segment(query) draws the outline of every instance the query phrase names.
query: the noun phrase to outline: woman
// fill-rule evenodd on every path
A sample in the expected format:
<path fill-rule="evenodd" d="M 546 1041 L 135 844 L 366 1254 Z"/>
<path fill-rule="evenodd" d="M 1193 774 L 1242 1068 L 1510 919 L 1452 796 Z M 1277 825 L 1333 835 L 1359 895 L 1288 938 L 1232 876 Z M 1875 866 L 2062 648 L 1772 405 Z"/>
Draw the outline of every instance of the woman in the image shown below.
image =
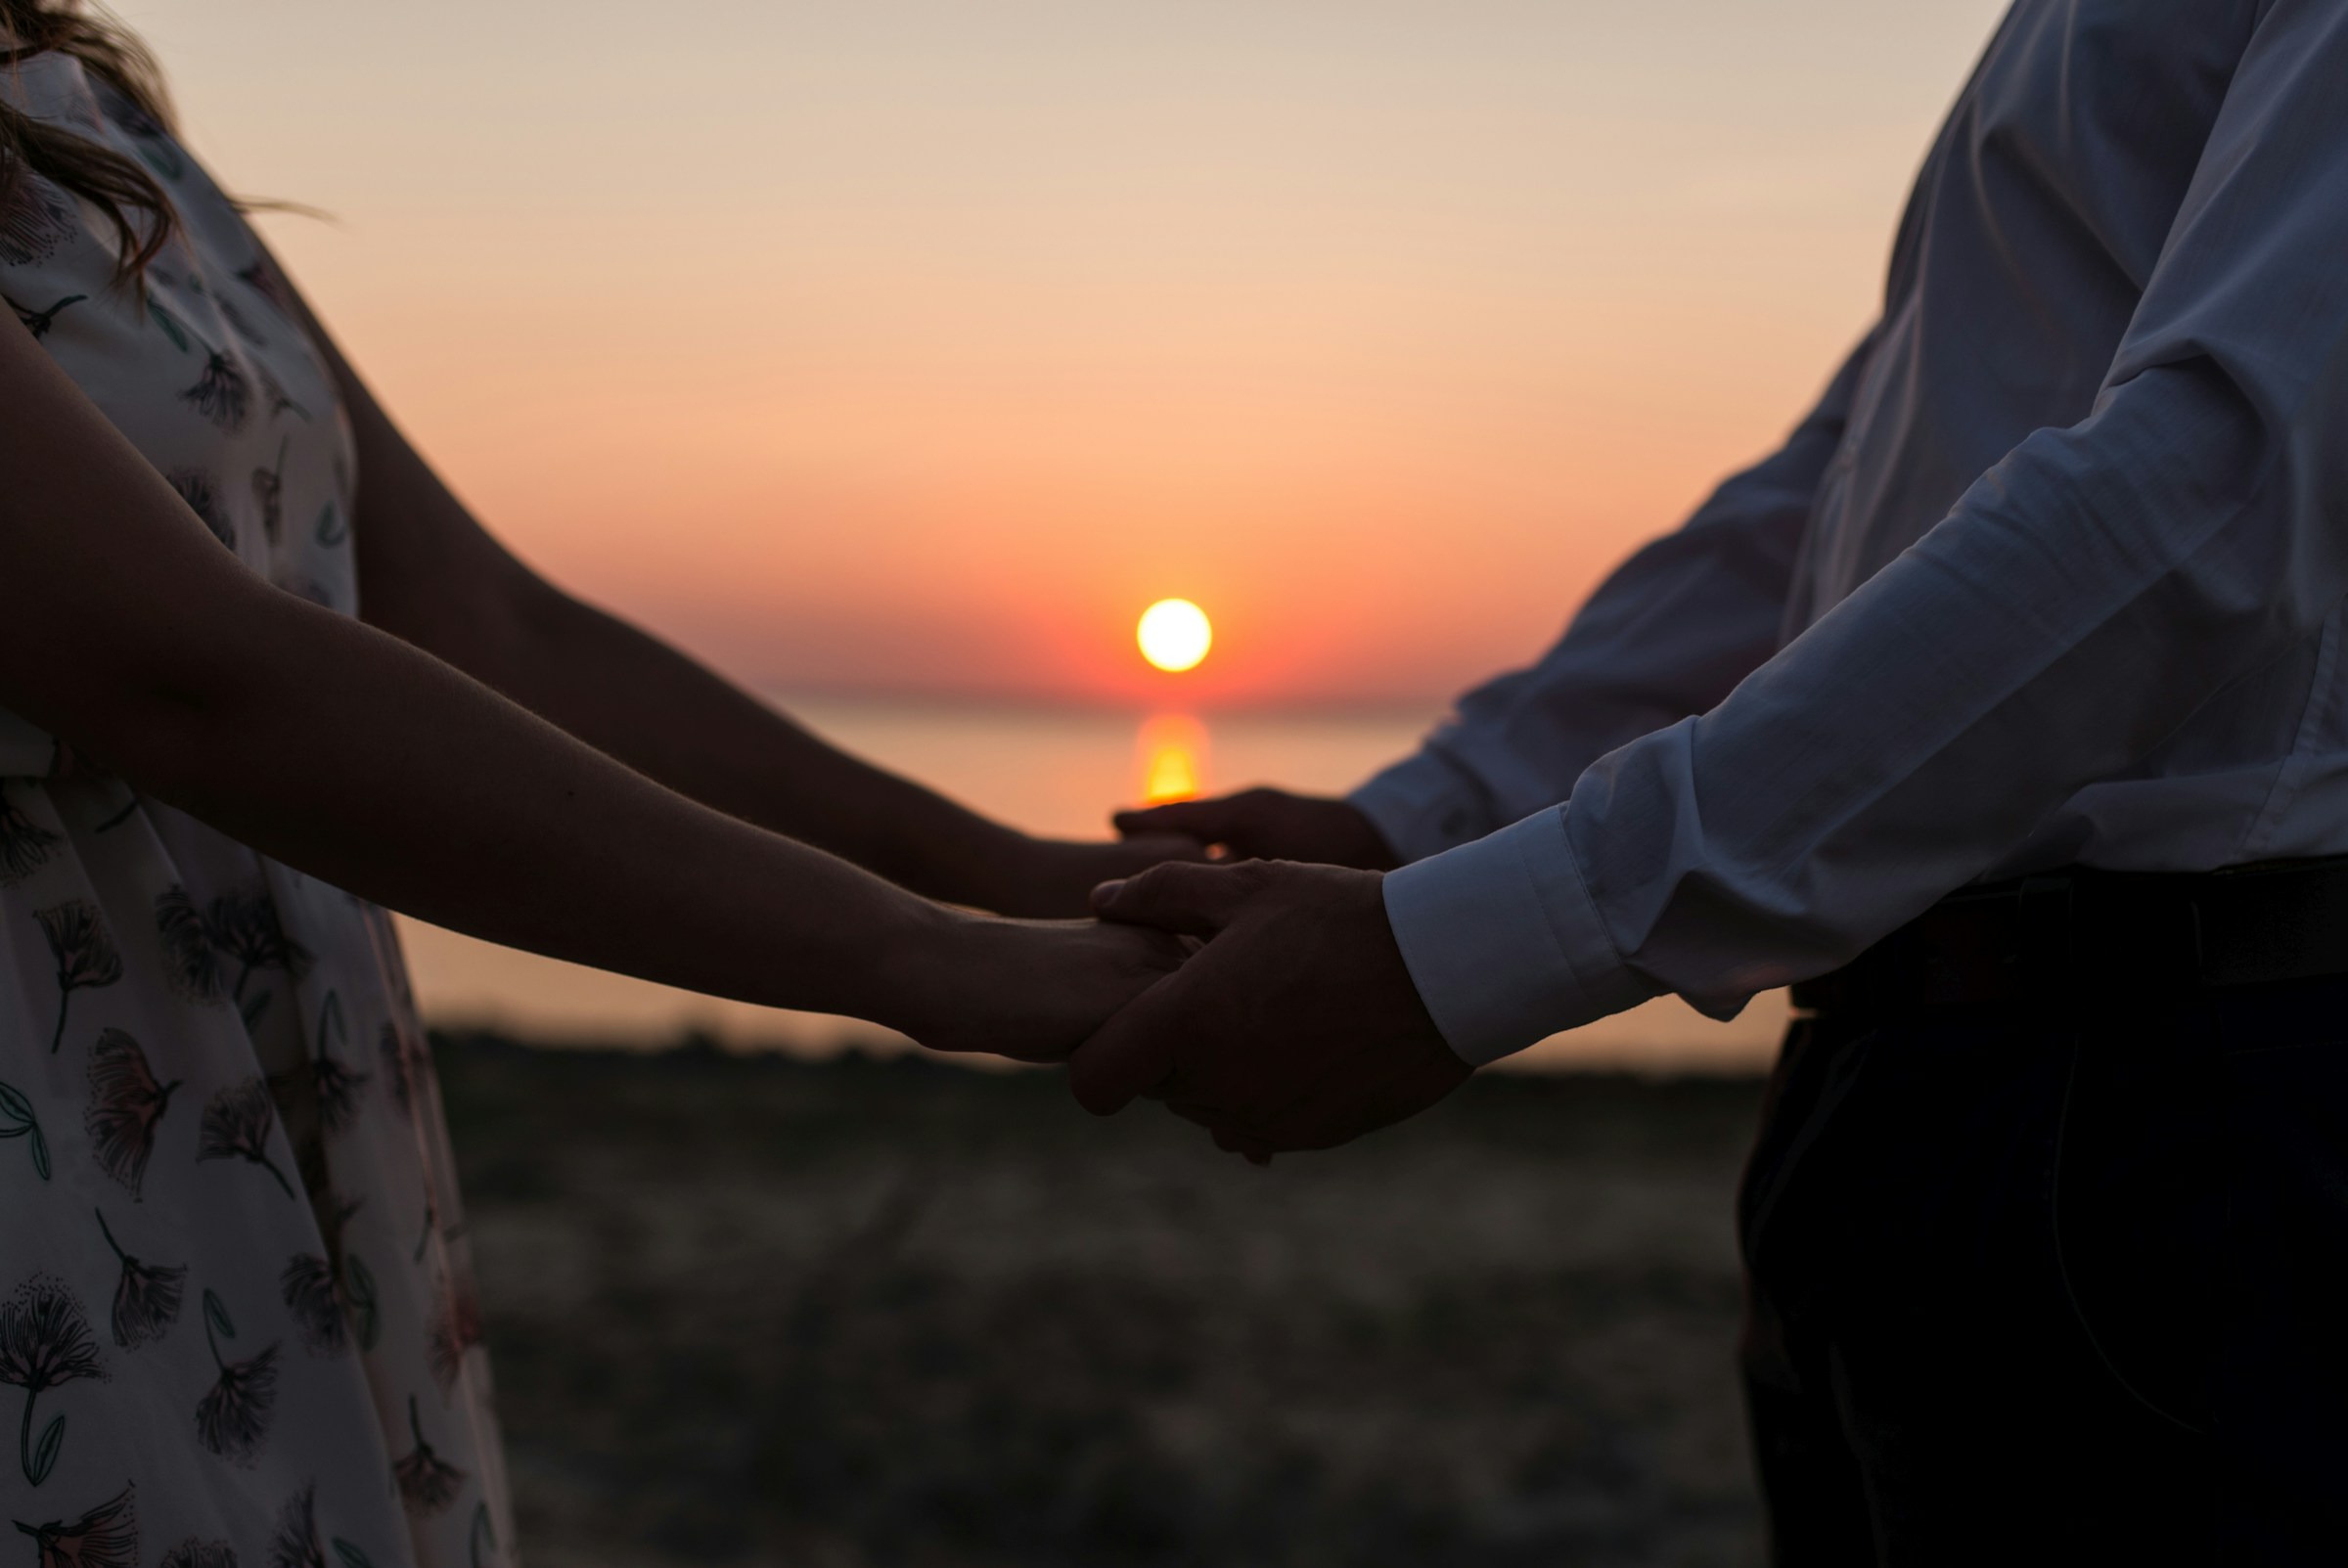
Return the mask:
<path fill-rule="evenodd" d="M 1055 1059 L 1180 959 L 1172 940 L 1131 928 L 984 918 L 904 892 L 1030 916 L 1079 912 L 1088 886 L 1181 847 L 1037 844 L 831 750 L 680 655 L 550 589 L 486 535 L 392 427 L 228 200 L 175 140 L 141 54 L 65 0 L 0 0 L 0 288 L 14 311 L 0 326 L 0 1385 L 18 1441 L 0 1446 L 0 1502 L 45 1565 L 473 1564 L 504 1559 L 513 1542 L 463 1228 L 432 1074 L 384 905 L 507 944 L 711 993 L 880 1020 L 934 1047 Z"/>

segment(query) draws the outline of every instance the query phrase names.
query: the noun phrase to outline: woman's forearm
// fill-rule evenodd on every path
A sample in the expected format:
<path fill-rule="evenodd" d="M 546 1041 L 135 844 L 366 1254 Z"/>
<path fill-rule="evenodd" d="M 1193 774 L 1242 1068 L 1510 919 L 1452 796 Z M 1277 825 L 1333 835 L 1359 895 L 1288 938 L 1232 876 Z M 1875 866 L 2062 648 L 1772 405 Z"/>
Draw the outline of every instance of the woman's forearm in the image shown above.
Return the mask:
<path fill-rule="evenodd" d="M 489 940 L 744 1001 L 859 1015 L 905 1028 L 917 1022 L 920 987 L 950 917 L 844 862 L 698 804 L 634 773 L 421 651 L 257 583 L 173 700 L 135 703 L 94 739 L 98 761 L 254 847 L 335 884 Z"/>

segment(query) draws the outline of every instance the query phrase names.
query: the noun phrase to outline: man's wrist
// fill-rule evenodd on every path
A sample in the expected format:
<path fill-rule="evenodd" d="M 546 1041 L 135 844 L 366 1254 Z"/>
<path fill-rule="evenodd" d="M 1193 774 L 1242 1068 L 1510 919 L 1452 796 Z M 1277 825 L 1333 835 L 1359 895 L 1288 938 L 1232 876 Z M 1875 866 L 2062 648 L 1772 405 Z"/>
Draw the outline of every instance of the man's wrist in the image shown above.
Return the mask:
<path fill-rule="evenodd" d="M 1419 995 L 1454 1052 L 1472 1065 L 1483 1065 L 1546 1038 L 1646 1001 L 1654 991 L 1624 964 L 1600 917 L 1566 836 L 1563 808 L 1551 808 L 1481 839 L 1390 873 L 1382 885 L 1387 916 Z"/>

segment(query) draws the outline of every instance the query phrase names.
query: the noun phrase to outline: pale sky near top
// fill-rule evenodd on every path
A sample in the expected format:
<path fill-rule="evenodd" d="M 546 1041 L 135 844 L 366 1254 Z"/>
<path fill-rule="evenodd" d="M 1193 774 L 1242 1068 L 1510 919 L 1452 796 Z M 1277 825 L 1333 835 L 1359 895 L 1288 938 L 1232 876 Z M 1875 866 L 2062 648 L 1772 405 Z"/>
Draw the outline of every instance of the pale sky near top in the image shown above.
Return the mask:
<path fill-rule="evenodd" d="M 658 6 L 501 1 L 133 0 L 120 8 L 166 64 L 192 144 L 232 190 L 315 203 L 338 220 L 266 219 L 272 238 L 396 414 L 497 531 L 557 579 L 648 622 L 753 683 L 1162 701 L 1171 682 L 1207 704 L 1422 698 L 1536 652 L 1610 563 L 1781 436 L 1870 319 L 1906 183 L 2002 7 L 1993 0 L 851 0 Z M 1151 677 L 1130 645 L 1140 607 L 1180 593 L 1215 615 L 1217 651 L 1193 677 Z"/>

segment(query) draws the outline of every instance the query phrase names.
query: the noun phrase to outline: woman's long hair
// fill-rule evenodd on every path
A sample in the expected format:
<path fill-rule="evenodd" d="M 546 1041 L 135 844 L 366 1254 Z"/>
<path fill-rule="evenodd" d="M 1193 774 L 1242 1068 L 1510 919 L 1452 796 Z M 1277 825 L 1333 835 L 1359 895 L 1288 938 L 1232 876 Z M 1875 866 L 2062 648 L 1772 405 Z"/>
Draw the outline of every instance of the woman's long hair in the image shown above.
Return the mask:
<path fill-rule="evenodd" d="M 0 213 L 8 212 L 30 179 L 40 177 L 88 202 L 113 225 L 120 239 L 122 280 L 138 277 L 170 238 L 175 219 L 169 201 L 152 174 L 136 160 L 56 125 L 32 118 L 0 100 Z M 129 31 L 75 0 L 0 0 L 0 73 L 32 56 L 53 52 L 68 55 L 159 126 L 172 121 L 159 71 L 151 56 Z"/>

